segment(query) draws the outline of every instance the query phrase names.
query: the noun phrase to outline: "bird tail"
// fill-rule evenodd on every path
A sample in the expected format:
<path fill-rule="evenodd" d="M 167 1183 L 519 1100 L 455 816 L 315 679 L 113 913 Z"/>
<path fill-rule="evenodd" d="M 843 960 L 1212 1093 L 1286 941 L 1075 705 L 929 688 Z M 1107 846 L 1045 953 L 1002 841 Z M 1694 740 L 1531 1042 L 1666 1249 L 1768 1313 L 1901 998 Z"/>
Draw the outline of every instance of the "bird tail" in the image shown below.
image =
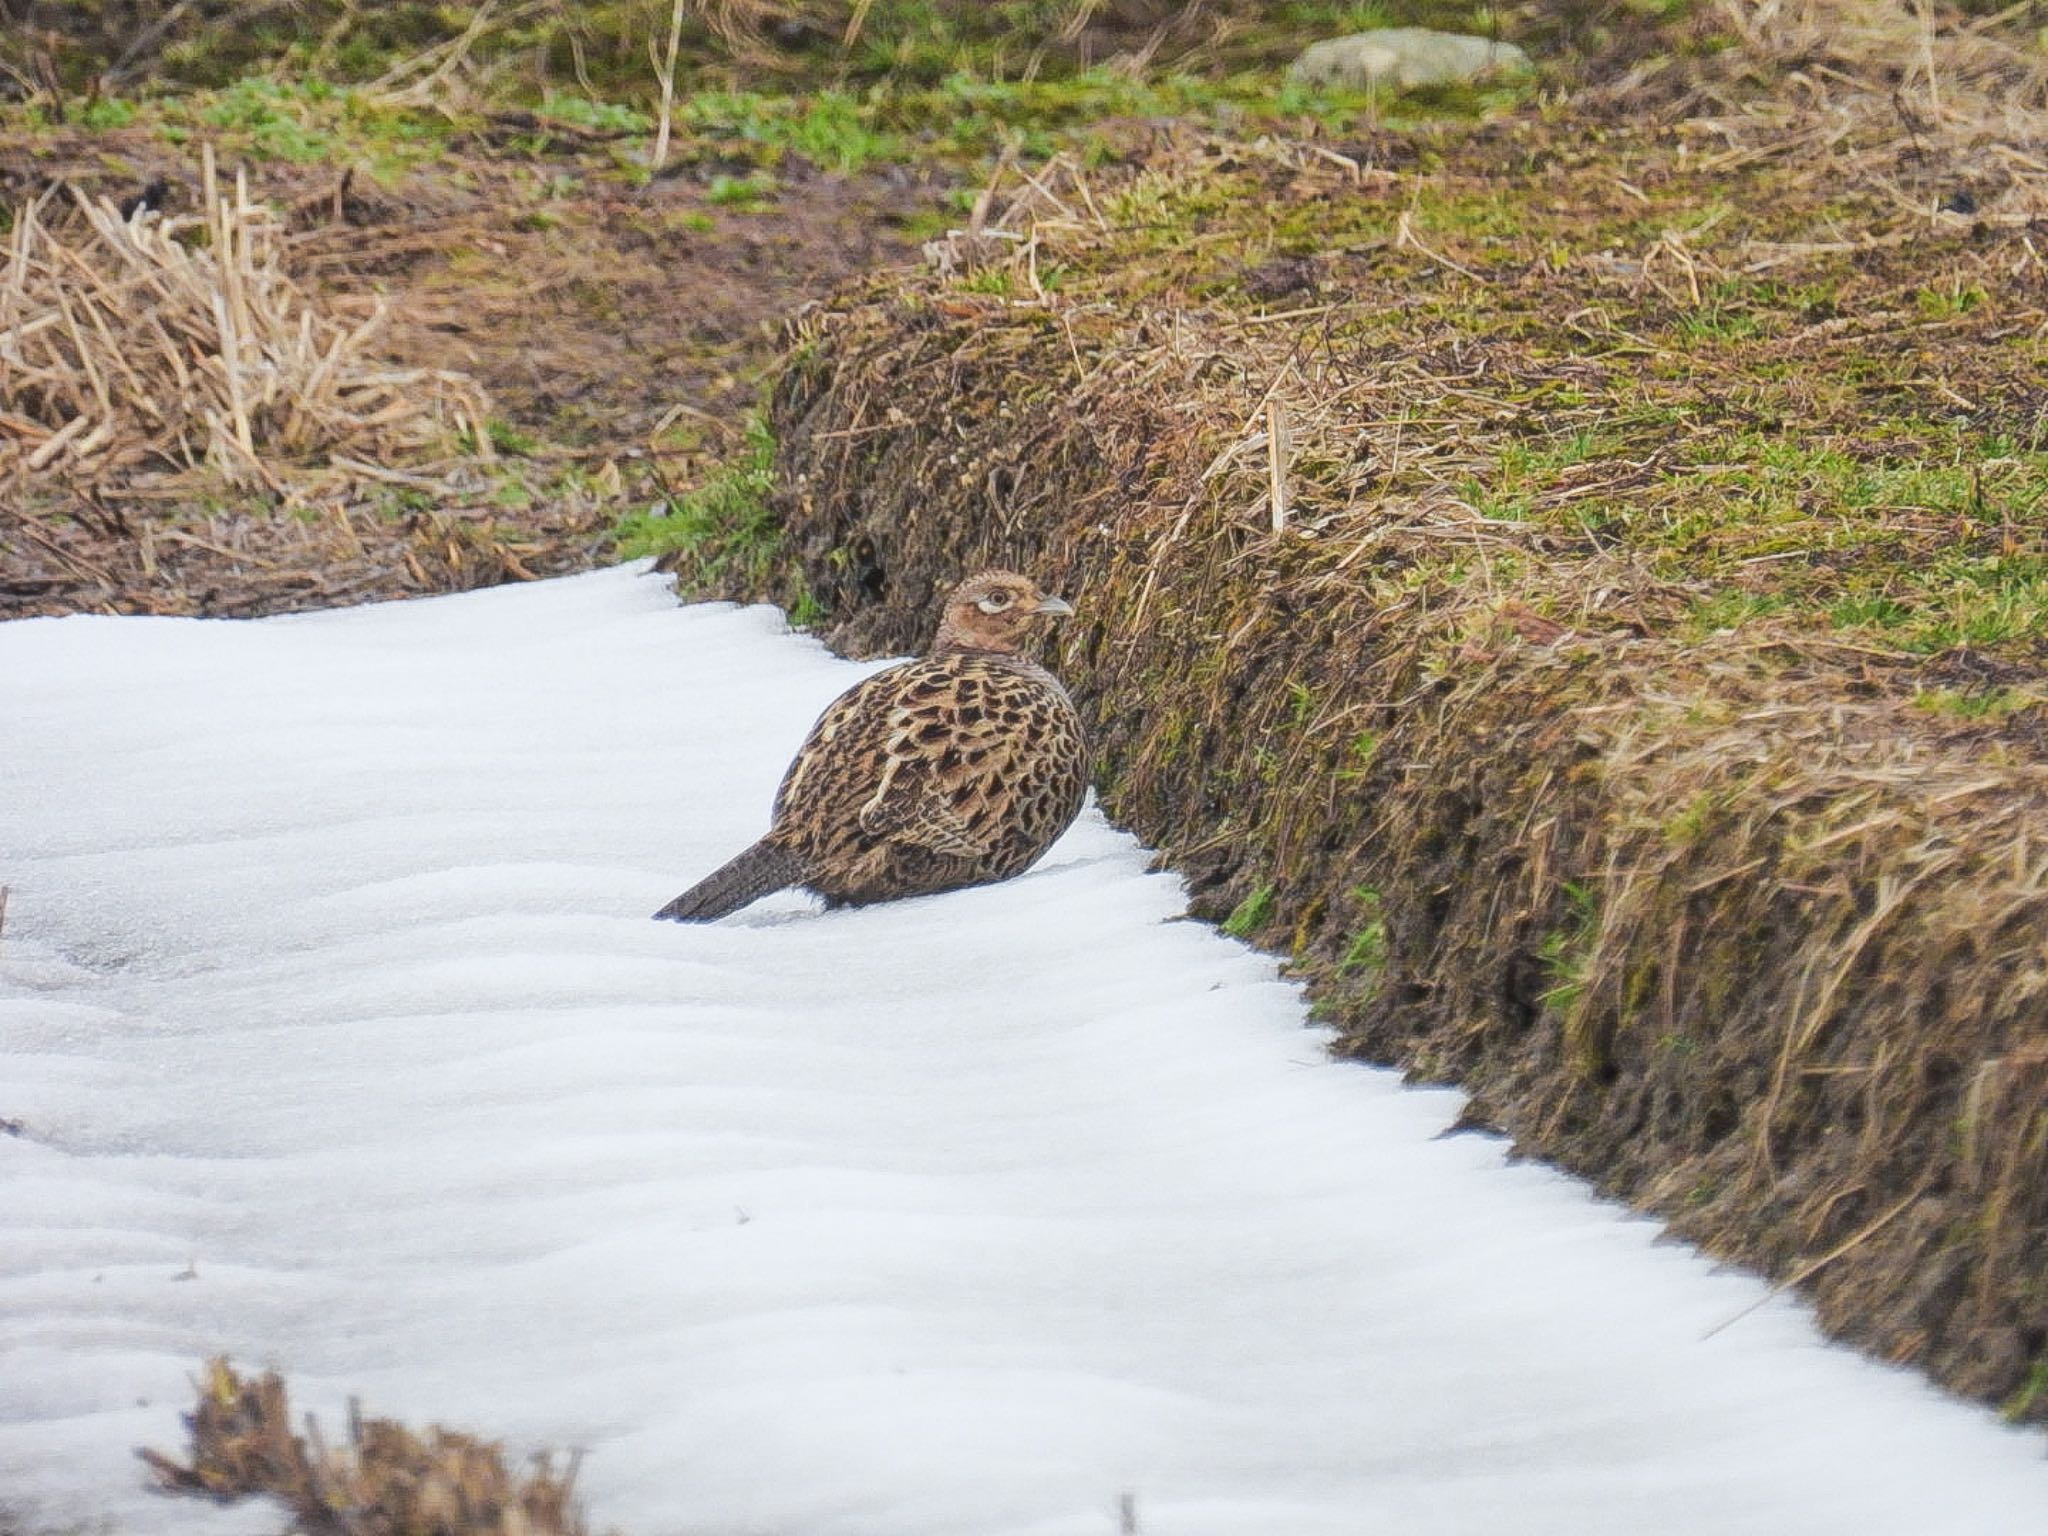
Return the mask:
<path fill-rule="evenodd" d="M 732 859 L 655 913 L 656 920 L 707 922 L 719 919 L 772 892 L 800 882 L 804 870 L 796 853 L 762 840 Z"/>

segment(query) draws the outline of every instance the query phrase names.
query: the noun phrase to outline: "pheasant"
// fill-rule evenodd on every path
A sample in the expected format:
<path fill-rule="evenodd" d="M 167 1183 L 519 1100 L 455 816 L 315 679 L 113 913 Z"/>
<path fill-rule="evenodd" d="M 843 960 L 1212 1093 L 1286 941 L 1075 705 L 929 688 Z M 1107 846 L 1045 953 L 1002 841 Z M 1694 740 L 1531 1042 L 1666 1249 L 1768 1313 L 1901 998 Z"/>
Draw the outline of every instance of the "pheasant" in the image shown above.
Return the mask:
<path fill-rule="evenodd" d="M 1019 574 L 993 569 L 968 578 L 949 593 L 929 655 L 884 669 L 842 694 L 819 718 L 783 776 L 767 835 L 654 914 L 659 920 L 713 921 L 783 887 L 807 887 L 831 906 L 854 906 L 994 882 L 1020 874 L 1036 862 L 1079 813 L 1087 780 L 1083 729 L 1071 700 L 1057 678 L 1021 653 L 1026 636 L 1038 620 L 1072 614 L 1072 608 Z"/>

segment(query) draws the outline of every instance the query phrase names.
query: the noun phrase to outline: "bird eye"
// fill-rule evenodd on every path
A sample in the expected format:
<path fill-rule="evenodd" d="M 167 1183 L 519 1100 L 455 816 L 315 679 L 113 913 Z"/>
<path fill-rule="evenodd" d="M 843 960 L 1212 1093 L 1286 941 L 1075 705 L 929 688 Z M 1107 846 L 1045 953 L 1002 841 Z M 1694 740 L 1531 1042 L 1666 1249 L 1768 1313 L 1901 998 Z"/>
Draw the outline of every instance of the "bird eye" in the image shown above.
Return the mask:
<path fill-rule="evenodd" d="M 1009 594 L 1002 592 L 993 592 L 977 601 L 977 606 L 982 612 L 993 615 L 1001 612 L 1012 605 L 1012 599 Z"/>

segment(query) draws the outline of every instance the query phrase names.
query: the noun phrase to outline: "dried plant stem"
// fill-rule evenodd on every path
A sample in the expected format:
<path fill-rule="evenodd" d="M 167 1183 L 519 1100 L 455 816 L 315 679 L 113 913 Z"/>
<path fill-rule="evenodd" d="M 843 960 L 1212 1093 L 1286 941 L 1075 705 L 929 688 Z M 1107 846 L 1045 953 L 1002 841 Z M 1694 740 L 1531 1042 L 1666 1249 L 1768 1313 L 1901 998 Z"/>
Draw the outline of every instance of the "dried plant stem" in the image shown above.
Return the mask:
<path fill-rule="evenodd" d="M 1284 404 L 1276 396 L 1266 402 L 1268 485 L 1272 532 L 1284 532 L 1287 525 L 1286 465 L 1289 454 L 1289 426 Z"/>
<path fill-rule="evenodd" d="M 859 39 L 867 17 L 872 6 L 872 0 L 856 0 L 842 35 L 841 45 L 842 49 L 851 49 Z"/>
<path fill-rule="evenodd" d="M 672 130 L 675 74 L 686 0 L 672 0 L 665 54 L 654 60 L 660 87 L 660 99 L 657 134 L 651 160 L 653 169 L 658 172 L 665 167 Z"/>
<path fill-rule="evenodd" d="M 1844 1255 L 1882 1229 L 1919 1199 L 1924 1192 L 1923 1188 L 1916 1188 L 1877 1217 L 1832 1249 L 1777 1282 L 1761 1297 L 1707 1330 L 1702 1338 L 1711 1338 L 1758 1310 L 1784 1292 L 1801 1284 L 1830 1263 Z"/>
<path fill-rule="evenodd" d="M 195 1409 L 186 1419 L 192 1430 L 191 1462 L 186 1465 L 150 1448 L 138 1451 L 165 1490 L 228 1501 L 266 1494 L 283 1502 L 310 1536 L 437 1536 L 454 1530 L 472 1536 L 588 1536 L 573 1490 L 579 1458 L 572 1457 L 564 1474 L 556 1474 L 551 1458 L 539 1455 L 524 1475 L 511 1470 L 500 1445 L 436 1425 L 419 1434 L 392 1420 L 363 1419 L 358 1402 L 350 1401 L 348 1444 L 330 1448 L 310 1413 L 302 1435 L 295 1434 L 286 1389 L 278 1375 L 244 1379 L 222 1358 L 209 1363 Z"/>
<path fill-rule="evenodd" d="M 1915 0 L 1914 8 L 1920 21 L 1921 63 L 1925 73 L 1930 117 L 1938 124 L 1943 116 L 1939 77 L 1935 54 L 1937 24 L 1932 0 Z"/>

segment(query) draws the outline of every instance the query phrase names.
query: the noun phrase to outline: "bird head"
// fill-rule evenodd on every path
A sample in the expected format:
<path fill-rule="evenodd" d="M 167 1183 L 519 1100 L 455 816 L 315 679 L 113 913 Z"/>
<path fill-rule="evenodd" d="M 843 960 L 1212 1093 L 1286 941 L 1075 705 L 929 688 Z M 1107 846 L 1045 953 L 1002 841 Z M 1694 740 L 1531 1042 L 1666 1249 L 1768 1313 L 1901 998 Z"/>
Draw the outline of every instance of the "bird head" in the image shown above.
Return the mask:
<path fill-rule="evenodd" d="M 1072 615 L 1074 609 L 1062 599 L 1045 593 L 1029 578 L 1009 571 L 991 570 L 972 576 L 955 587 L 946 599 L 933 652 L 967 649 L 1011 653 L 1018 652 L 1032 627 L 1039 620 Z"/>

